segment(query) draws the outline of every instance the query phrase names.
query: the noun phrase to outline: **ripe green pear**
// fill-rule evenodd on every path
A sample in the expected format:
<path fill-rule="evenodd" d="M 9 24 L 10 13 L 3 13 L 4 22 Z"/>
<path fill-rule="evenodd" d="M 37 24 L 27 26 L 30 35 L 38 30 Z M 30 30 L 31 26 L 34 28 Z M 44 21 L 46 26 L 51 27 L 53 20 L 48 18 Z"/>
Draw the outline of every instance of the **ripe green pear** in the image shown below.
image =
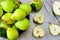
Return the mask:
<path fill-rule="evenodd" d="M 11 17 L 12 13 L 7 13 L 3 15 L 1 19 L 7 23 L 8 24 L 13 24 L 14 22 L 15 21 L 11 19 Z"/>
<path fill-rule="evenodd" d="M 1 6 L 0 7 L 0 18 L 3 14 L 3 10 Z"/>
<path fill-rule="evenodd" d="M 26 16 L 26 14 L 24 10 L 20 8 L 21 9 L 16 9 L 12 15 L 11 18 L 13 20 L 21 20 L 25 18 Z"/>
<path fill-rule="evenodd" d="M 7 32 L 7 36 L 9 40 L 16 40 L 19 35 L 17 30 L 13 28 L 8 28 L 6 32 Z"/>
<path fill-rule="evenodd" d="M 25 18 L 24 20 L 19 21 L 15 23 L 16 28 L 17 28 L 24 31 L 28 29 L 30 25 L 30 24 L 29 20 Z"/>
<path fill-rule="evenodd" d="M 20 3 L 20 1 L 16 0 L 8 0 L 6 1 L 11 1 L 15 4 L 15 8 L 13 9 L 17 9 L 19 7 Z"/>
<path fill-rule="evenodd" d="M 32 10 L 31 6 L 29 4 L 23 3 L 24 4 L 20 4 L 19 8 L 21 8 L 25 11 L 28 16 Z"/>
<path fill-rule="evenodd" d="M 8 24 L 1 22 L 0 24 L 0 28 L 2 28 L 6 29 L 10 27 Z"/>
<path fill-rule="evenodd" d="M 8 0 L 1 2 L 1 5 L 3 9 L 7 12 L 13 12 L 15 5 L 12 1 L 6 1 Z"/>
<path fill-rule="evenodd" d="M 39 10 L 42 8 L 42 4 L 41 0 L 32 0 L 31 3 L 32 10 L 38 11 Z"/>

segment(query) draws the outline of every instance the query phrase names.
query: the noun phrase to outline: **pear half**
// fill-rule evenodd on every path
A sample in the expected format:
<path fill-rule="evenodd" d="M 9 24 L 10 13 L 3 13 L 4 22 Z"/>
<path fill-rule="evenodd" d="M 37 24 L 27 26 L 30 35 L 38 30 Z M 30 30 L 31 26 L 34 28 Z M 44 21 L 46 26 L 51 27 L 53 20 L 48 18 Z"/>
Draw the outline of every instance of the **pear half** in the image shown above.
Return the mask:
<path fill-rule="evenodd" d="M 60 2 L 56 1 L 53 3 L 53 11 L 56 15 L 60 15 Z"/>
<path fill-rule="evenodd" d="M 37 26 L 33 29 L 33 35 L 37 38 L 43 37 L 44 35 L 44 31 L 41 27 Z"/>
<path fill-rule="evenodd" d="M 57 25 L 50 23 L 49 24 L 49 28 L 52 35 L 58 35 L 60 32 L 60 27 Z"/>
<path fill-rule="evenodd" d="M 39 24 L 42 24 L 44 21 L 44 14 L 42 13 L 38 14 L 37 12 L 36 15 L 34 17 L 34 21 Z"/>

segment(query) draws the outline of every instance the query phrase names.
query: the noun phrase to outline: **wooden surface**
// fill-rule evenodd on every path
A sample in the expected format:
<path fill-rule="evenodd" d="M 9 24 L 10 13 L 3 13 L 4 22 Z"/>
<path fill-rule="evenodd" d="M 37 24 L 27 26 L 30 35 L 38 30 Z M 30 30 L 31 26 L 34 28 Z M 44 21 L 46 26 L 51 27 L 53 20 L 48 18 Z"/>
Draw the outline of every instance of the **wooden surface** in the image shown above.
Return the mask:
<path fill-rule="evenodd" d="M 53 15 L 52 14 L 51 8 L 52 8 L 52 3 L 51 0 L 47 0 L 47 1 L 46 0 L 42 0 L 43 3 L 43 6 L 42 9 L 39 12 L 31 12 L 29 19 L 30 18 L 30 24 L 31 24 L 30 28 L 28 30 L 22 33 L 19 38 L 17 40 L 60 40 L 60 35 L 57 36 L 54 36 L 50 34 L 49 29 L 48 29 L 48 22 L 50 22 L 55 24 L 59 24 L 56 21 Z M 44 13 L 45 19 L 43 24 L 39 26 L 42 27 L 45 33 L 45 36 L 43 38 L 39 38 L 38 39 L 34 37 L 32 34 L 32 30 L 33 30 L 33 28 L 37 25 L 33 22 L 33 17 L 34 17 L 35 13 L 40 13 L 41 12 Z M 31 0 L 21 0 L 21 2 L 23 2 L 23 3 L 29 3 Z M 3 38 L 0 38 L 0 40 L 3 40 Z M 7 40 L 7 39 L 4 39 L 4 40 Z M 49 9 L 49 10 L 46 9 Z M 46 4 L 44 5 L 44 4 Z M 47 6 L 45 7 L 45 6 Z M 50 11 L 48 12 L 48 11 Z M 46 2 L 45 1 L 46 1 Z M 47 7 L 47 8 L 46 7 Z M 59 17 L 58 17 L 59 18 Z"/>

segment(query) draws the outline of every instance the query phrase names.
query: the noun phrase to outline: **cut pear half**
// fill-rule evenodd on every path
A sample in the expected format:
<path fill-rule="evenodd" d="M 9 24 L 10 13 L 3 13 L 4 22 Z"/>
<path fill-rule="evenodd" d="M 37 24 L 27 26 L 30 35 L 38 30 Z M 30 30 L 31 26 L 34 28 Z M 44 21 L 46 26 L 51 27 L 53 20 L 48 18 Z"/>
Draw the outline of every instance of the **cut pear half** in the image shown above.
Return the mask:
<path fill-rule="evenodd" d="M 53 3 L 53 11 L 56 15 L 60 15 L 60 2 L 56 1 Z"/>
<path fill-rule="evenodd" d="M 34 21 L 39 24 L 42 24 L 44 21 L 44 14 L 42 13 L 38 14 L 37 12 L 36 15 L 34 17 Z"/>
<path fill-rule="evenodd" d="M 41 27 L 37 26 L 33 29 L 33 35 L 37 38 L 43 37 L 44 35 L 44 31 Z"/>
<path fill-rule="evenodd" d="M 60 27 L 57 25 L 50 23 L 49 24 L 49 28 L 52 35 L 58 35 L 60 32 Z"/>

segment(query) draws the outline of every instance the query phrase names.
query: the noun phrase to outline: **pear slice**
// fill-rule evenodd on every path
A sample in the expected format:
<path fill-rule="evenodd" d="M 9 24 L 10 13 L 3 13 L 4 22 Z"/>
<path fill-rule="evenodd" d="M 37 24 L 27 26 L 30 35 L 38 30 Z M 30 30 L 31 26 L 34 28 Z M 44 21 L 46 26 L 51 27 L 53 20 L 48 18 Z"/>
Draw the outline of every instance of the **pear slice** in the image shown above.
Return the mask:
<path fill-rule="evenodd" d="M 38 14 L 37 13 L 34 17 L 34 21 L 39 24 L 42 24 L 44 21 L 44 14 L 42 13 Z"/>
<path fill-rule="evenodd" d="M 56 1 L 53 3 L 53 11 L 56 15 L 60 15 L 60 2 Z"/>
<path fill-rule="evenodd" d="M 49 28 L 52 35 L 58 35 L 60 32 L 60 27 L 57 25 L 50 23 L 49 24 Z"/>
<path fill-rule="evenodd" d="M 44 35 L 44 30 L 38 26 L 36 26 L 33 30 L 33 35 L 37 38 L 43 37 Z"/>

